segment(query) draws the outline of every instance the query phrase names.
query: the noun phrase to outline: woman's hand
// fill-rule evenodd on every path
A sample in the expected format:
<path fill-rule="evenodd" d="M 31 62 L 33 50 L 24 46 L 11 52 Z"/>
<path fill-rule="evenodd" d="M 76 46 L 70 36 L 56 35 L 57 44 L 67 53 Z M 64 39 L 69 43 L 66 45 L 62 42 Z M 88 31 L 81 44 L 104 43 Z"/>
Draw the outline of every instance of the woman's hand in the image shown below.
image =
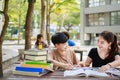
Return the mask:
<path fill-rule="evenodd" d="M 105 72 L 106 71 L 110 68 L 112 67 L 108 64 L 105 65 L 100 67 L 99 71 L 101 72 Z"/>

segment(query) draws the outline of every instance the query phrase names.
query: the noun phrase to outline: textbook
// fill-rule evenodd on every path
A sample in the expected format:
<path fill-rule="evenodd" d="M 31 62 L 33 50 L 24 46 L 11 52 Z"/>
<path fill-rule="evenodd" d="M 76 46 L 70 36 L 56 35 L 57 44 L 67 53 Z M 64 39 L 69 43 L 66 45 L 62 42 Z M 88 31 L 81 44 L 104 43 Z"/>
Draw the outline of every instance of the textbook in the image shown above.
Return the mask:
<path fill-rule="evenodd" d="M 32 76 L 38 76 L 38 77 L 46 74 L 50 72 L 53 72 L 54 71 L 52 66 L 51 63 L 42 62 L 38 61 L 26 61 L 24 62 L 19 65 L 17 65 L 13 71 L 14 76 L 15 75 L 19 75 Z"/>
<path fill-rule="evenodd" d="M 50 67 L 45 65 L 32 64 L 26 64 L 22 63 L 21 66 L 24 67 L 28 67 L 35 68 L 39 68 L 48 69 Z"/>
<path fill-rule="evenodd" d="M 31 55 L 47 55 L 47 51 L 45 50 L 27 50 L 23 52 L 25 53 L 23 54 L 28 55 L 26 54 Z"/>
<path fill-rule="evenodd" d="M 37 61 L 35 60 L 46 60 L 47 58 L 47 56 L 46 55 L 42 56 L 37 56 L 27 55 L 26 54 L 25 59 Z"/>
<path fill-rule="evenodd" d="M 50 72 L 49 70 L 46 70 L 42 73 L 36 72 L 29 72 L 23 71 L 13 70 L 13 74 L 15 75 L 19 75 L 30 76 L 34 76 L 39 77 L 44 75 Z"/>
<path fill-rule="evenodd" d="M 107 70 L 106 73 L 107 73 L 120 78 L 120 68 L 111 68 Z"/>
<path fill-rule="evenodd" d="M 38 72 L 29 72 L 21 71 L 13 70 L 13 74 L 18 75 L 22 75 L 31 76 L 35 76 L 39 77 L 40 75 L 40 73 Z"/>
<path fill-rule="evenodd" d="M 98 70 L 96 69 L 87 67 L 83 67 L 81 68 L 70 70 L 68 70 L 64 71 L 64 75 L 65 77 L 70 76 L 83 76 L 88 77 L 92 76 L 93 77 L 109 77 L 109 75 L 107 73 L 103 72 L 96 71 Z"/>
<path fill-rule="evenodd" d="M 44 65 L 48 66 L 52 63 L 48 63 L 40 61 L 27 61 L 23 63 L 27 64 L 31 64 Z"/>
<path fill-rule="evenodd" d="M 34 68 L 28 67 L 16 66 L 15 70 L 19 71 L 32 72 L 36 72 L 43 73 L 44 71 L 44 69 L 42 68 Z"/>
<path fill-rule="evenodd" d="M 52 71 L 53 71 L 53 64 L 51 63 L 42 62 L 38 61 L 27 61 L 23 63 L 20 65 L 24 67 L 28 67 L 41 68 L 46 69 Z"/>
<path fill-rule="evenodd" d="M 35 68 L 41 68 L 51 70 L 53 68 L 50 66 L 41 65 L 35 64 L 23 64 L 25 63 L 21 64 L 22 67 L 26 67 Z"/>

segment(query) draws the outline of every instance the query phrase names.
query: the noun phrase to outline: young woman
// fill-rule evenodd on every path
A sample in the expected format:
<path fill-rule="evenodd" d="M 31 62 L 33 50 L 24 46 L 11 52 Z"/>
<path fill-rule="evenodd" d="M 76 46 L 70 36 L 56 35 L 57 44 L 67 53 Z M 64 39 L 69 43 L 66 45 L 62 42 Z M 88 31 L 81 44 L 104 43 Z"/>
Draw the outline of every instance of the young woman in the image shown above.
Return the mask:
<path fill-rule="evenodd" d="M 119 50 L 117 42 L 117 38 L 112 32 L 108 31 L 103 31 L 103 32 L 99 34 L 98 40 L 97 44 L 98 48 L 92 48 L 89 53 L 84 65 L 85 66 L 89 66 L 92 62 L 92 67 L 100 67 L 100 71 L 104 72 L 105 71 L 112 67 L 115 67 L 120 66 L 120 54 L 118 50 Z"/>
<path fill-rule="evenodd" d="M 61 70 L 62 69 L 63 70 L 72 69 L 77 66 L 79 66 L 79 60 L 77 59 L 75 54 L 74 51 L 69 48 L 68 47 L 68 43 L 67 42 L 68 38 L 62 33 L 55 33 L 57 34 L 53 35 L 51 39 L 53 44 L 54 44 L 55 48 L 51 50 L 48 54 L 48 61 L 52 61 L 53 63 L 53 67 L 55 70 L 60 69 Z"/>
<path fill-rule="evenodd" d="M 43 35 L 42 34 L 38 34 L 37 37 L 37 39 L 35 43 L 35 48 L 39 49 L 42 48 L 40 49 L 44 48 L 47 48 L 48 47 L 47 44 L 45 44 L 43 37 Z"/>

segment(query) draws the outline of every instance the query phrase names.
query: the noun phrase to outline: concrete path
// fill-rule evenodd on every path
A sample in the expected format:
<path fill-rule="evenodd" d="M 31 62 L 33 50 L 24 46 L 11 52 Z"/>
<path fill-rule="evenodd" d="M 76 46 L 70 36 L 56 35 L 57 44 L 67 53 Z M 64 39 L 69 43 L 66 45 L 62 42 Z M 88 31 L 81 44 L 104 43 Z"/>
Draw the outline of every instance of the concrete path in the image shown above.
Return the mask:
<path fill-rule="evenodd" d="M 5 63 L 5 65 L 9 63 L 13 63 L 12 61 L 15 61 L 10 59 L 12 59 L 19 55 L 19 52 L 18 49 L 24 49 L 25 46 L 24 46 L 24 41 L 22 40 L 20 43 L 23 44 L 23 45 L 16 45 L 17 44 L 17 41 L 4 41 L 4 44 L 3 44 L 3 50 L 2 51 L 4 51 L 2 52 L 3 55 L 2 56 L 3 56 L 3 59 L 2 60 L 4 63 L 5 61 L 10 61 L 11 60 L 11 62 L 7 62 L 7 63 Z M 83 52 L 83 61 L 86 59 L 87 56 L 89 51 L 92 47 L 95 47 L 95 46 L 82 46 L 80 45 L 79 41 L 76 41 L 77 46 L 79 46 L 80 49 L 82 49 L 82 50 L 88 50 L 86 52 Z M 32 41 L 32 48 L 34 48 L 34 43 L 35 43 L 35 41 Z M 79 60 L 81 58 L 79 57 L 80 56 L 80 54 L 76 54 Z M 53 46 L 53 45 L 52 45 Z M 16 60 L 16 59 L 15 60 Z"/>
<path fill-rule="evenodd" d="M 3 45 L 3 61 L 7 60 L 8 59 L 16 56 L 19 55 L 18 49 L 24 49 L 24 45 Z M 84 50 L 88 50 L 85 52 L 83 52 L 83 60 L 85 60 L 85 59 L 88 54 L 89 50 L 93 47 L 96 47 L 94 46 L 80 46 L 79 45 L 80 49 Z M 79 58 L 79 54 L 77 54 L 78 60 Z M 33 47 L 33 46 L 32 45 L 32 47 Z"/>

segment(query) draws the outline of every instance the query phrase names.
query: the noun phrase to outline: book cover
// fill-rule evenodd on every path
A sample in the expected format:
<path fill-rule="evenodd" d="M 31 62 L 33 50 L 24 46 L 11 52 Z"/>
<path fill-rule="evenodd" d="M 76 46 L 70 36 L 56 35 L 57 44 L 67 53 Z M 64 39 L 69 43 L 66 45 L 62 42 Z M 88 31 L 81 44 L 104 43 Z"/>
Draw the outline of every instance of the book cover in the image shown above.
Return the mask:
<path fill-rule="evenodd" d="M 90 77 L 88 76 L 97 77 L 109 77 L 109 75 L 108 74 L 104 72 L 100 72 L 93 68 L 86 68 L 85 67 L 77 69 L 69 70 L 64 71 L 64 76 L 81 76 Z"/>
<path fill-rule="evenodd" d="M 30 76 L 35 76 L 39 77 L 40 75 L 40 73 L 38 72 L 29 72 L 21 71 L 13 70 L 13 74 L 17 75 L 21 75 Z"/>
<path fill-rule="evenodd" d="M 37 68 L 49 69 L 49 66 L 43 65 L 30 64 L 23 64 L 25 63 L 21 64 L 22 67 L 26 67 Z"/>
<path fill-rule="evenodd" d="M 35 68 L 39 68 L 48 69 L 46 70 L 54 71 L 53 68 L 53 66 L 51 64 L 50 66 L 42 65 L 30 64 L 23 64 L 25 63 L 21 64 L 22 67 L 26 67 Z"/>
<path fill-rule="evenodd" d="M 23 63 L 22 62 L 21 66 L 26 67 L 31 67 L 40 68 L 47 69 L 51 71 L 53 71 L 53 64 L 51 63 L 42 62 L 38 61 L 27 61 Z"/>
<path fill-rule="evenodd" d="M 46 60 L 47 58 L 46 54 L 45 56 L 37 56 L 27 55 L 26 54 L 25 59 L 32 60 Z"/>
<path fill-rule="evenodd" d="M 34 68 L 28 67 L 16 66 L 15 70 L 17 71 L 21 71 L 32 72 L 36 72 L 43 73 L 44 71 L 44 69 L 42 68 Z"/>
<path fill-rule="evenodd" d="M 25 53 L 23 54 L 28 55 L 26 54 L 33 55 L 47 55 L 47 51 L 45 50 L 28 50 L 23 52 Z"/>
<path fill-rule="evenodd" d="M 52 63 L 48 63 L 39 61 L 27 61 L 23 63 L 28 64 L 33 64 L 40 65 L 44 65 L 48 66 Z"/>
<path fill-rule="evenodd" d="M 30 76 L 34 76 L 39 77 L 44 75 L 50 72 L 49 70 L 45 70 L 43 73 L 35 72 L 31 72 L 21 71 L 13 70 L 12 74 L 13 73 L 15 75 Z"/>

